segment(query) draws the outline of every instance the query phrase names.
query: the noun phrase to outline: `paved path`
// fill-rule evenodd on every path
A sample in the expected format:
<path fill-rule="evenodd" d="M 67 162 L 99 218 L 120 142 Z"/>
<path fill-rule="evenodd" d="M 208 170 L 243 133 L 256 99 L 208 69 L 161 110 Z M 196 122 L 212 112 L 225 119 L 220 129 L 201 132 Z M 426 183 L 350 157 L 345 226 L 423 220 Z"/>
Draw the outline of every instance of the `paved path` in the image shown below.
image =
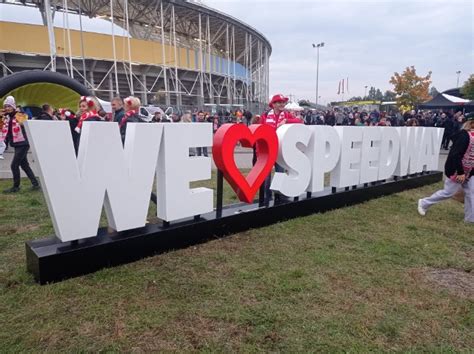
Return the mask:
<path fill-rule="evenodd" d="M 237 147 L 235 151 L 236 164 L 240 168 L 252 168 L 252 150 L 244 148 Z M 11 161 L 13 157 L 13 148 L 9 148 L 4 154 L 4 160 L 0 160 L 0 179 L 12 178 L 10 167 Z M 28 154 L 28 160 L 32 168 L 36 175 L 38 175 L 38 167 L 31 151 Z M 21 169 L 22 177 L 27 177 Z M 213 170 L 216 168 L 214 163 L 212 159 Z M 209 148 L 208 150 L 211 156 L 211 149 Z"/>
<path fill-rule="evenodd" d="M 237 147 L 235 153 L 236 164 L 240 168 L 252 168 L 252 150 L 244 148 Z M 10 165 L 13 155 L 13 148 L 8 148 L 10 149 L 4 153 L 5 160 L 0 160 L 0 179 L 11 178 L 11 174 Z M 36 175 L 38 175 L 38 171 L 37 164 L 31 152 L 28 155 L 28 159 L 32 168 Z M 444 166 L 446 160 L 447 154 L 443 149 L 440 155 L 439 168 L 441 171 Z M 25 176 L 22 170 L 21 172 L 23 177 L 27 177 Z M 214 170 L 216 167 L 212 161 Z"/>

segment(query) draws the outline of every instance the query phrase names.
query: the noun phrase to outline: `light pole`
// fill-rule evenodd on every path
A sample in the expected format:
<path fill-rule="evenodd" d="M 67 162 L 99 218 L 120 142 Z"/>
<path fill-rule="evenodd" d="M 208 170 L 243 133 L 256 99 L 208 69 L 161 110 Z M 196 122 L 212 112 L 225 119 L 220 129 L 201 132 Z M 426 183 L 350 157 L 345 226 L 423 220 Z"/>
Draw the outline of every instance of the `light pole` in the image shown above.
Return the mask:
<path fill-rule="evenodd" d="M 319 72 L 319 49 L 322 47 L 324 47 L 324 42 L 322 42 L 315 45 L 314 43 L 312 44 L 313 48 L 316 48 L 317 52 L 317 64 L 316 83 L 316 106 L 318 103 L 318 98 L 319 98 L 318 94 L 318 90 Z"/>
<path fill-rule="evenodd" d="M 368 85 L 367 87 L 367 85 L 363 87 L 365 88 L 364 94 L 364 98 L 365 100 L 367 89 Z"/>
<path fill-rule="evenodd" d="M 456 70 L 457 78 L 457 83 L 456 88 L 460 87 L 459 86 L 459 77 L 461 72 L 459 69 L 457 72 Z"/>

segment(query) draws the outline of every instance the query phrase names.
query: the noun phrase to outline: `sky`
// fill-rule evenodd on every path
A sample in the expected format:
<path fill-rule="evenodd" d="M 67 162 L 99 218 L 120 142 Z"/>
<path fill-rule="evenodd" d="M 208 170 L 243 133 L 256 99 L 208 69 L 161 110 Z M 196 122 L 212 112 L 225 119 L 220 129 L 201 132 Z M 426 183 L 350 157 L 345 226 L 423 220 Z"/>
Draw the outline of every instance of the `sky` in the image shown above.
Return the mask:
<path fill-rule="evenodd" d="M 312 43 L 326 43 L 320 50 L 319 81 L 319 103 L 325 104 L 356 96 L 364 96 L 365 86 L 379 88 L 383 92 L 393 88 L 389 81 L 394 72 L 401 72 L 408 66 L 414 65 L 418 74 L 423 76 L 432 71 L 432 83 L 440 92 L 457 86 L 457 71 L 462 71 L 458 79 L 461 86 L 474 71 L 474 0 L 321 0 L 201 0 L 202 3 L 234 17 L 255 28 L 269 40 L 272 46 L 272 54 L 270 58 L 270 95 L 281 92 L 295 100 L 303 99 L 316 100 L 316 49 L 312 48 Z M 41 18 L 37 9 L 14 6 L 15 11 L 6 11 L 13 6 L 0 4 L 0 20 L 15 21 L 41 24 Z M 83 22 L 84 30 L 108 33 L 111 23 L 103 20 L 85 18 Z M 349 78 L 349 92 L 343 96 L 337 94 L 339 81 Z M 70 28 L 78 28 L 78 21 L 71 15 Z M 62 26 L 62 16 L 55 16 L 55 26 Z M 117 27 L 116 35 L 125 35 L 124 30 Z"/>
<path fill-rule="evenodd" d="M 7 4 L 0 4 L 0 21 L 16 22 L 21 23 L 27 23 L 35 25 L 43 25 L 42 17 L 39 11 L 36 7 L 30 7 Z M 86 16 L 82 16 L 82 27 L 84 31 L 109 34 L 111 33 L 111 25 L 109 21 L 97 18 L 90 18 Z M 54 16 L 54 27 L 64 27 L 67 22 L 70 29 L 80 30 L 80 25 L 79 16 L 77 15 L 70 14 L 67 20 L 63 12 Z M 116 36 L 127 35 L 127 31 L 120 26 L 114 25 L 114 30 Z"/>
<path fill-rule="evenodd" d="M 325 104 L 342 99 L 342 95 L 337 94 L 339 81 L 349 78 L 349 91 L 345 98 L 364 95 L 364 86 L 373 86 L 384 91 L 394 88 L 389 81 L 394 72 L 401 72 L 408 66 L 414 65 L 418 74 L 423 76 L 432 71 L 432 84 L 440 91 L 456 87 L 457 77 L 456 71 L 460 71 L 460 86 L 474 71 L 474 1 L 466 0 L 429 1 L 413 0 L 344 1 L 340 0 L 286 0 L 202 0 L 204 4 L 234 17 L 254 27 L 270 41 L 273 50 L 270 60 L 270 94 L 281 92 L 294 98 L 315 100 L 316 82 L 316 51 L 311 44 L 325 42 L 324 47 L 320 49 L 319 82 L 319 103 Z"/>

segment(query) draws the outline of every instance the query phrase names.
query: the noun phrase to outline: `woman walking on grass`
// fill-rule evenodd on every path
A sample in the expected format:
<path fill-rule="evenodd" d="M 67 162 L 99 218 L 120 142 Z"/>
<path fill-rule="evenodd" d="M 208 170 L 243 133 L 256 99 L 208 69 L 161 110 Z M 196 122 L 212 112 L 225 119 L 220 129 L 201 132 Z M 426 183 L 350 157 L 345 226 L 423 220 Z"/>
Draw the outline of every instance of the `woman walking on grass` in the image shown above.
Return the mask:
<path fill-rule="evenodd" d="M 445 171 L 446 177 L 443 189 L 436 192 L 429 197 L 418 200 L 418 213 L 424 217 L 429 207 L 441 201 L 451 198 L 463 187 L 465 193 L 464 202 L 464 210 L 465 216 L 464 221 L 468 223 L 474 223 L 474 126 L 474 115 L 469 117 L 467 122 L 463 125 L 463 129 L 458 133 L 451 148 L 445 164 Z"/>

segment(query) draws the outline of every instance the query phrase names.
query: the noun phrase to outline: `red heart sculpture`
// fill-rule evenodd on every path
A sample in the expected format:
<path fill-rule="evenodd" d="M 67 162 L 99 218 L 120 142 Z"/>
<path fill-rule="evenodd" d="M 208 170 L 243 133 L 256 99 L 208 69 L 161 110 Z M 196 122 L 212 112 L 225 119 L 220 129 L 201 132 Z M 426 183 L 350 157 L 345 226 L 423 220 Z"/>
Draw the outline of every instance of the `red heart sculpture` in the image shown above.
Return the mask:
<path fill-rule="evenodd" d="M 276 161 L 278 153 L 278 139 L 275 130 L 268 125 L 255 124 L 248 127 L 243 124 L 225 124 L 219 128 L 214 136 L 214 140 L 212 150 L 213 157 L 216 165 L 236 193 L 240 201 L 252 203 L 255 195 L 267 176 L 269 175 Z M 234 158 L 234 151 L 236 144 L 240 141 L 242 146 L 251 148 L 258 141 L 258 150 L 257 161 L 246 178 L 237 167 Z"/>

